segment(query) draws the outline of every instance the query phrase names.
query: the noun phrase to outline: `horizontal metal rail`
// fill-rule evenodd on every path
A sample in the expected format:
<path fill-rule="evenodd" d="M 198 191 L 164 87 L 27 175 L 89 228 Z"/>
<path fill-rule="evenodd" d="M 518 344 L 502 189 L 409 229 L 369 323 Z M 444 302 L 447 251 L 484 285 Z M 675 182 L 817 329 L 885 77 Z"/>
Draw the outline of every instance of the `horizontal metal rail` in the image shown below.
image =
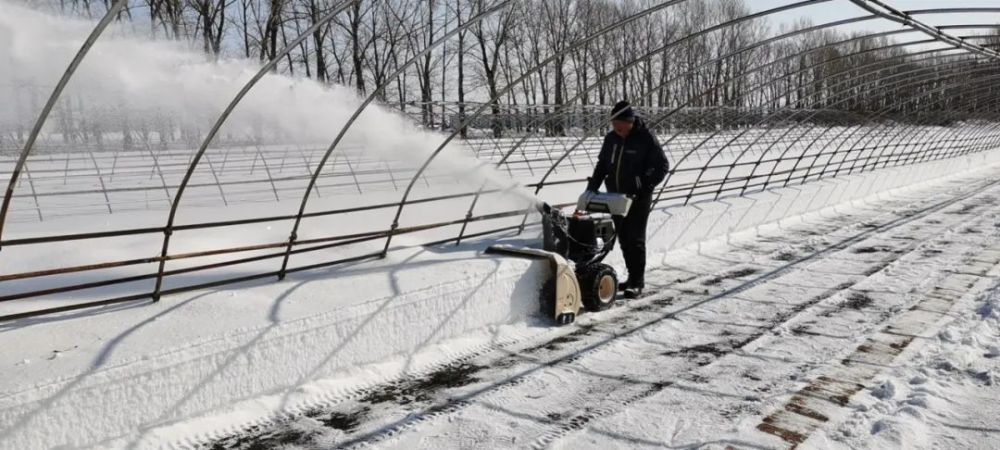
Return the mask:
<path fill-rule="evenodd" d="M 708 25 L 630 57 L 608 72 L 585 81 L 559 105 L 503 105 L 501 98 L 552 64 L 636 22 L 671 13 L 687 0 L 656 1 L 542 56 L 482 103 L 427 103 L 458 112 L 450 134 L 426 159 L 407 164 L 378 157 L 342 141 L 357 119 L 395 79 L 462 31 L 507 10 L 514 1 L 498 0 L 417 50 L 366 97 L 328 146 L 270 145 L 241 137 L 214 144 L 223 123 L 260 78 L 299 42 L 358 0 L 335 2 L 328 15 L 294 38 L 244 86 L 190 151 L 164 145 L 156 151 L 148 139 L 130 149 L 110 151 L 66 141 L 31 157 L 31 143 L 11 157 L 0 157 L 0 173 L 11 176 L 0 215 L 0 248 L 4 256 L 18 252 L 52 252 L 89 245 L 123 246 L 150 241 L 160 244 L 156 255 L 116 255 L 100 261 L 53 262 L 53 266 L 29 267 L 0 274 L 0 302 L 5 308 L 0 321 L 153 300 L 167 295 L 285 276 L 294 273 L 385 258 L 395 237 L 409 235 L 408 243 L 434 246 L 517 235 L 538 225 L 531 206 L 499 206 L 479 199 L 522 188 L 553 195 L 562 207 L 573 189 L 581 188 L 600 149 L 608 105 L 579 105 L 586 96 L 665 52 L 756 20 L 833 0 L 805 0 Z M 709 85 L 699 85 L 663 108 L 649 108 L 649 126 L 663 133 L 672 168 L 656 196 L 655 209 L 678 207 L 891 168 L 903 168 L 995 150 L 1000 146 L 999 53 L 975 41 L 996 39 L 992 34 L 955 36 L 948 29 L 997 29 L 991 25 L 927 25 L 914 17 L 935 13 L 1000 11 L 996 8 L 944 8 L 901 12 L 878 0 L 849 0 L 871 14 L 764 37 L 699 61 L 633 90 L 644 98 L 669 89 L 686 78 L 704 76 L 720 64 L 738 60 L 769 46 L 792 42 L 802 36 L 884 19 L 901 24 L 906 29 L 860 34 L 774 56 Z M 36 235 L 27 227 L 3 234 L 12 200 L 39 217 L 53 203 L 70 212 L 103 206 L 112 210 L 153 202 L 169 209 L 163 225 Z M 435 159 L 466 127 L 483 118 L 492 123 L 507 121 L 523 135 L 463 141 L 467 154 L 509 176 L 511 187 L 458 184 L 448 170 L 435 171 Z M 285 215 L 252 210 L 249 217 L 183 223 L 178 213 L 198 203 L 223 207 L 237 201 L 256 201 L 270 194 L 269 203 L 298 200 L 297 211 Z M 260 224 L 288 226 L 288 239 L 247 234 L 243 240 L 176 250 L 179 234 L 201 237 L 241 233 Z M 316 212 L 306 210 L 321 195 L 382 192 L 388 197 L 346 206 L 323 202 Z M 701 107 L 716 92 L 736 86 L 757 101 Z M 796 92 L 795 79 L 813 71 L 827 98 Z M 406 223 L 403 213 L 420 208 L 450 211 L 460 204 L 463 210 Z M 96 29 L 50 98 L 51 105 L 102 29 Z M 545 134 L 556 124 L 572 124 L 576 129 L 565 137 Z M 897 94 L 860 111 L 861 99 L 887 93 Z M 46 300 L 42 309 L 18 308 L 26 300 Z M 920 33 L 920 38 L 906 41 L 887 40 L 908 33 Z M 791 68 L 787 73 L 772 70 L 782 64 Z M 51 106 L 34 125 L 40 128 Z M 21 183 L 31 190 L 14 194 Z M 204 178 L 192 176 L 201 165 Z M 796 105 L 784 100 L 798 94 Z M 105 290 L 119 285 L 113 296 Z M 818 56 L 835 49 L 833 57 Z"/>

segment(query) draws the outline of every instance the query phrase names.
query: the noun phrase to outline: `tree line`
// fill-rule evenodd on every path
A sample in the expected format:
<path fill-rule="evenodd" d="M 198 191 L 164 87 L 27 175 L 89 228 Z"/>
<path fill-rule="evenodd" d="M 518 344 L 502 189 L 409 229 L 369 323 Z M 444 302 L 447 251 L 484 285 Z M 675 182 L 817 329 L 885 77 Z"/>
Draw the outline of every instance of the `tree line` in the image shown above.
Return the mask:
<path fill-rule="evenodd" d="M 277 72 L 351 86 L 364 96 L 377 91 L 377 100 L 413 114 L 427 127 L 447 127 L 466 115 L 469 105 L 494 99 L 490 107 L 495 137 L 504 133 L 500 115 L 527 115 L 541 117 L 568 105 L 589 112 L 588 105 L 607 105 L 625 97 L 640 106 L 658 110 L 714 108 L 720 118 L 729 110 L 829 110 L 864 113 L 889 110 L 901 115 L 958 108 L 996 111 L 996 106 L 976 99 L 992 97 L 995 81 L 982 77 L 989 65 L 971 56 L 921 52 L 920 48 L 893 44 L 918 39 L 917 34 L 876 37 L 845 33 L 835 28 L 815 29 L 784 40 L 771 37 L 814 28 L 807 20 L 778 25 L 767 18 L 740 20 L 754 13 L 745 0 L 689 0 L 641 17 L 624 27 L 577 46 L 586 36 L 663 2 L 650 0 L 515 0 L 483 20 L 462 28 L 501 0 L 359 0 L 282 58 Z M 150 35 L 189 42 L 191 46 L 219 58 L 240 57 L 266 61 L 342 2 L 334 0 L 130 0 L 118 19 Z M 105 12 L 112 0 L 46 0 L 65 13 L 94 17 Z M 458 27 L 463 29 L 425 56 L 418 53 Z M 565 134 L 566 121 L 545 126 L 549 134 Z M 976 42 L 999 48 L 997 37 L 984 37 Z M 388 78 L 412 59 L 412 64 L 397 77 Z"/>

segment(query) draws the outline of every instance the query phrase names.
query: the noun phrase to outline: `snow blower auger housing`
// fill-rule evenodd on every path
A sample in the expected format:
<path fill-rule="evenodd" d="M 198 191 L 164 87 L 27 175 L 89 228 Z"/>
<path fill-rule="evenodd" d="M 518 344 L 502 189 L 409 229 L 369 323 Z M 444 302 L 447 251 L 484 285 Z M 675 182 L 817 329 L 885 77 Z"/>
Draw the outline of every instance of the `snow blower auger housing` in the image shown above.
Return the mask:
<path fill-rule="evenodd" d="M 485 253 L 498 254 L 533 259 L 548 259 L 551 270 L 550 276 L 543 285 L 540 300 L 543 315 L 553 317 L 558 325 L 564 325 L 573 322 L 582 309 L 593 311 L 605 310 L 613 304 L 617 294 L 618 278 L 614 267 L 601 263 L 614 246 L 616 235 L 612 215 L 626 215 L 631 205 L 631 200 L 623 194 L 585 192 L 578 200 L 576 211 L 569 216 L 545 203 L 539 205 L 543 227 L 543 249 L 490 246 Z"/>

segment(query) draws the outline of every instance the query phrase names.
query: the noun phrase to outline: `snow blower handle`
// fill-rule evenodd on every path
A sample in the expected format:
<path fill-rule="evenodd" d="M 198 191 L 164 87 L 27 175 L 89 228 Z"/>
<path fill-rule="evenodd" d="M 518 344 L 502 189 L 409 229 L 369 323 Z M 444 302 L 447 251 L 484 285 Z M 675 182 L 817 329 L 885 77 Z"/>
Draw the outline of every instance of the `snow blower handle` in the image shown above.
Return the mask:
<path fill-rule="evenodd" d="M 577 211 L 607 213 L 616 216 L 626 216 L 632 204 L 632 199 L 626 195 L 621 193 L 602 193 L 587 190 L 579 197 L 576 208 Z"/>

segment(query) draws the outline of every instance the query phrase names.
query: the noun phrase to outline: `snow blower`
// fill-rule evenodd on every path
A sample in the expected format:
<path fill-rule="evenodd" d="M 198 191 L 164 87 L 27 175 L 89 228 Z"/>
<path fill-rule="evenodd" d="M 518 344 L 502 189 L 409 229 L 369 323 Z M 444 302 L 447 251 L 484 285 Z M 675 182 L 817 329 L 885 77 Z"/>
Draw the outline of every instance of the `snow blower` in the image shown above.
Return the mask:
<path fill-rule="evenodd" d="M 538 209 L 542 216 L 543 234 L 543 249 L 519 248 L 498 245 L 489 247 L 486 253 L 549 261 L 552 276 L 544 283 L 540 298 L 542 314 L 553 317 L 559 326 L 572 323 L 581 310 L 600 311 L 609 308 L 616 298 L 618 279 L 615 269 L 601 262 L 614 247 L 616 236 L 612 216 L 626 216 L 632 200 L 623 194 L 588 192 L 579 197 L 575 213 L 567 215 L 545 203 L 540 204 Z"/>

